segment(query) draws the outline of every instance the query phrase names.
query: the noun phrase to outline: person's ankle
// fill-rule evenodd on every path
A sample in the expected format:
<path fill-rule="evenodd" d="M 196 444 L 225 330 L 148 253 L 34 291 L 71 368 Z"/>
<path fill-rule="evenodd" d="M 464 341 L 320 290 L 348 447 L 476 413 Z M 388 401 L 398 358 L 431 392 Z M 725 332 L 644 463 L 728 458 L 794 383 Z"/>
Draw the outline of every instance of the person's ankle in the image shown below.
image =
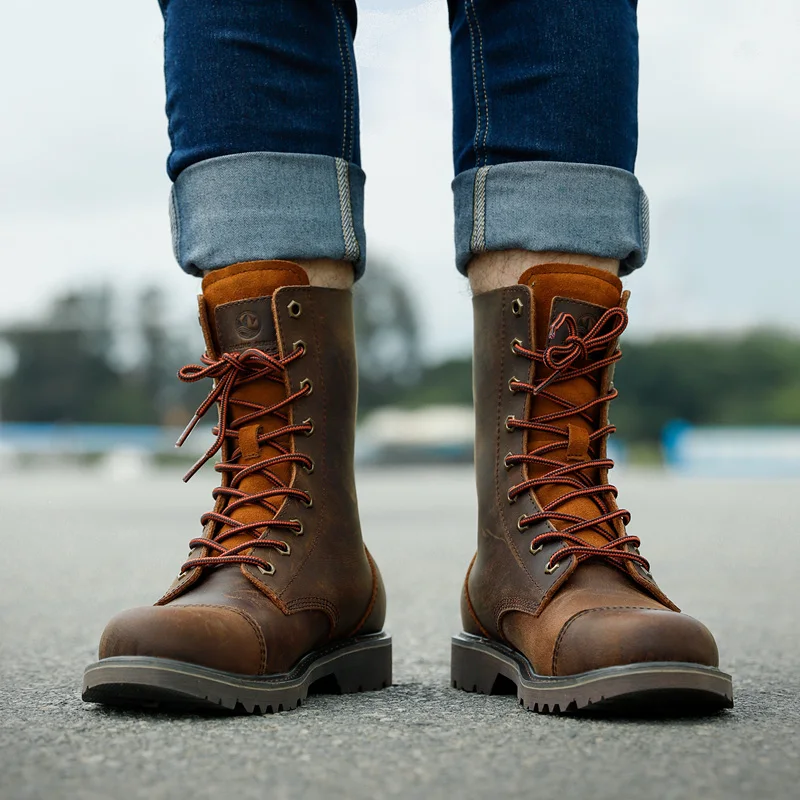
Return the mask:
<path fill-rule="evenodd" d="M 506 286 L 516 284 L 524 271 L 532 266 L 553 263 L 577 264 L 607 271 L 617 276 L 619 271 L 619 260 L 579 254 L 548 251 L 537 252 L 514 249 L 515 250 L 491 251 L 475 255 L 468 264 L 467 272 L 473 296 Z"/>
<path fill-rule="evenodd" d="M 321 259 L 301 260 L 296 261 L 306 272 L 312 286 L 346 290 L 352 289 L 354 282 L 354 271 L 352 262 L 325 258 Z"/>

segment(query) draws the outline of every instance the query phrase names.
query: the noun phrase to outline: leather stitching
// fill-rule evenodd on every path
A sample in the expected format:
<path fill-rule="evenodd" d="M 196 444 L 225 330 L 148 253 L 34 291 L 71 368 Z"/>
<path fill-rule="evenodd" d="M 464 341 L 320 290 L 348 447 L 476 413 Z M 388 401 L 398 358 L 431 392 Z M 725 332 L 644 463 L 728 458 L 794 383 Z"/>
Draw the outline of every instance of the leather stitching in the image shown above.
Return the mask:
<path fill-rule="evenodd" d="M 514 542 L 508 535 L 508 531 L 517 529 L 514 522 L 508 519 L 506 513 L 507 507 L 503 502 L 503 494 L 500 489 L 499 483 L 501 452 L 499 439 L 501 430 L 501 421 L 504 428 L 504 421 L 502 411 L 502 400 L 504 393 L 505 383 L 502 379 L 499 384 L 498 399 L 498 408 L 496 428 L 495 471 L 496 497 L 507 545 L 511 551 L 513 558 L 542 596 L 546 592 L 528 568 Z M 502 294 L 501 313 L 501 342 L 506 342 L 508 334 L 506 319 L 507 303 L 506 292 Z M 500 372 L 502 378 L 507 358 L 504 347 L 502 349 L 503 355 L 501 361 Z M 501 631 L 500 620 L 504 611 L 497 613 L 496 626 Z M 522 435 L 524 448 L 525 435 L 523 431 Z M 533 309 L 532 301 L 528 308 Z M 526 325 L 530 327 L 529 320 Z"/>
<path fill-rule="evenodd" d="M 280 592 L 282 598 L 289 588 L 299 576 L 319 543 L 320 531 L 325 530 L 325 514 L 327 506 L 327 484 L 322 481 L 321 500 L 314 500 L 317 508 L 317 517 L 314 527 L 314 535 L 306 553 L 305 558 L 291 578 Z M 322 456 L 320 463 L 323 475 L 327 469 L 327 393 L 321 384 L 319 394 L 322 398 L 322 423 L 316 426 L 315 434 L 324 437 L 320 449 Z M 315 313 L 311 314 L 314 345 L 314 354 L 317 371 L 316 380 L 321 382 L 322 372 L 319 355 L 321 350 L 318 327 L 316 323 L 317 309 Z M 326 603 L 326 608 L 334 623 L 334 627 L 338 626 L 339 614 L 338 608 L 327 601 L 319 601 Z M 301 293 L 305 303 L 310 295 L 306 290 Z M 289 601 L 286 607 L 293 606 L 297 601 Z M 316 598 L 305 598 L 313 600 Z"/>
<path fill-rule="evenodd" d="M 306 597 L 291 601 L 286 606 L 288 612 L 293 613 L 297 611 L 308 610 L 319 610 L 325 613 L 334 629 L 338 624 L 339 618 L 339 614 L 335 605 L 325 598 L 317 597 Z"/>
<path fill-rule="evenodd" d="M 316 546 L 324 517 L 325 502 L 314 501 L 317 508 L 318 522 L 314 526 L 314 533 L 302 562 L 297 567 L 293 575 L 279 593 L 282 598 L 298 577 L 308 561 Z M 314 346 L 313 351 L 316 367 L 318 374 L 314 376 L 315 380 L 319 380 L 321 369 L 319 358 L 320 345 L 316 326 L 313 322 L 316 318 L 316 308 L 311 314 Z M 307 291 L 304 289 L 297 292 L 297 296 L 301 297 L 305 304 L 312 305 Z M 324 441 L 321 450 L 323 459 L 321 463 L 323 472 L 326 466 L 324 461 L 326 449 Z M 280 318 L 281 328 L 279 335 L 281 342 L 284 336 L 284 320 Z M 315 435 L 323 435 L 324 428 L 317 426 L 315 430 Z M 296 409 L 292 409 L 293 421 Z M 324 482 L 322 496 L 325 499 Z M 322 392 L 323 399 L 326 392 Z M 287 605 L 294 601 L 289 601 Z M 280 510 L 283 511 L 284 505 Z"/>

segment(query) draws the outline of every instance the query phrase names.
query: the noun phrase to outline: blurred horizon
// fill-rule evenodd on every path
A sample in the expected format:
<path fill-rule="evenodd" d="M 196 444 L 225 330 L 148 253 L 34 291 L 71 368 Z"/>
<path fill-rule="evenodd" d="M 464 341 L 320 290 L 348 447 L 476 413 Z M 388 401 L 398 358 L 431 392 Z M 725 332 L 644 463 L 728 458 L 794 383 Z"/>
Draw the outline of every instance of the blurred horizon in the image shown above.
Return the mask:
<path fill-rule="evenodd" d="M 210 389 L 210 385 L 180 383 L 175 376 L 180 365 L 197 362 L 205 348 L 195 319 L 170 320 L 164 291 L 156 286 L 143 286 L 135 295 L 122 297 L 114 288 L 100 283 L 89 289 L 65 291 L 44 314 L 21 323 L 0 324 L 0 447 L 47 453 L 139 448 L 163 454 L 171 453 L 171 443 Z M 765 328 L 726 334 L 688 333 L 641 341 L 623 336 L 623 357 L 613 377 L 620 394 L 610 412 L 622 435 L 613 439 L 619 458 L 632 453 L 638 463 L 657 463 L 664 455 L 674 461 L 700 457 L 704 463 L 724 452 L 728 470 L 737 452 L 746 453 L 758 471 L 780 469 L 785 460 L 800 470 L 800 334 Z M 409 290 L 396 269 L 383 262 L 354 290 L 355 324 L 359 366 L 359 416 L 362 421 L 360 456 L 384 461 L 469 460 L 472 452 L 472 367 L 469 353 L 432 361 L 425 358 L 421 345 L 423 327 L 413 310 Z M 725 425 L 728 433 L 709 437 L 702 431 Z M 206 437 L 194 437 L 190 452 Z"/>

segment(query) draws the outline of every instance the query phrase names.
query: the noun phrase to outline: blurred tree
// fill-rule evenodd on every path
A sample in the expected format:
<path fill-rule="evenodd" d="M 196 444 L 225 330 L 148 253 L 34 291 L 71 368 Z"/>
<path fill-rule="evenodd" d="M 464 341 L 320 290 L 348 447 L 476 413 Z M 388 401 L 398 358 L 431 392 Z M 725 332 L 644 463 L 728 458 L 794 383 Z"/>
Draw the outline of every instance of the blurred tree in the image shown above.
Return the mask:
<path fill-rule="evenodd" d="M 5 419 L 39 422 L 109 421 L 119 415 L 119 410 L 108 408 L 104 398 L 118 386 L 119 376 L 109 363 L 108 352 L 111 346 L 111 295 L 106 286 L 88 291 L 75 291 L 56 298 L 41 324 L 23 326 L 6 331 L 6 339 L 16 351 L 16 368 L 4 382 L 2 411 Z"/>
<path fill-rule="evenodd" d="M 163 291 L 159 288 L 150 286 L 143 289 L 137 299 L 135 326 L 141 340 L 141 350 L 132 376 L 147 395 L 152 406 L 152 420 L 182 426 L 201 401 L 209 387 L 201 383 L 188 385 L 177 380 L 176 373 L 179 367 L 186 363 L 197 361 L 203 349 L 202 340 L 191 326 L 176 326 L 167 319 Z M 197 343 L 194 351 L 190 343 Z"/>
<path fill-rule="evenodd" d="M 1 411 L 4 419 L 31 422 L 95 422 L 150 423 L 162 421 L 164 414 L 164 386 L 175 381 L 175 350 L 187 350 L 171 340 L 161 315 L 162 303 L 158 290 L 145 290 L 139 302 L 138 317 L 133 326 L 120 320 L 115 312 L 112 294 L 106 286 L 67 293 L 57 297 L 39 322 L 14 326 L 0 333 L 14 352 L 14 369 L 3 379 Z M 118 356 L 120 339 L 142 341 L 141 352 L 134 354 L 135 366 L 125 367 Z M 193 398 L 180 404 L 186 408 L 194 402 Z M 198 394 L 192 387 L 183 394 Z"/>
<path fill-rule="evenodd" d="M 119 377 L 100 354 L 89 350 L 97 347 L 81 330 L 49 330 L 21 328 L 7 333 L 7 339 L 16 350 L 17 362 L 14 372 L 4 381 L 2 411 L 4 419 L 31 422 L 67 422 L 110 421 L 105 397 L 117 387 Z M 119 409 L 113 409 L 111 416 L 118 417 Z"/>
<path fill-rule="evenodd" d="M 431 365 L 425 365 L 422 369 L 418 383 L 404 392 L 401 398 L 401 405 L 408 407 L 417 407 L 440 404 L 455 405 L 471 405 L 473 401 L 472 392 L 472 363 L 470 358 L 455 358 Z"/>
<path fill-rule="evenodd" d="M 363 280 L 359 281 L 354 290 L 354 310 L 359 369 L 359 412 L 363 413 L 378 406 L 397 403 L 400 396 L 419 381 L 420 373 L 420 352 L 418 327 L 408 289 L 388 263 L 372 260 Z"/>
<path fill-rule="evenodd" d="M 739 425 L 800 424 L 800 339 L 773 331 L 753 331 L 736 336 L 704 335 L 665 338 L 652 342 L 627 341 L 623 345 L 625 356 L 619 363 L 614 379 L 621 395 L 612 408 L 612 416 L 625 439 L 657 442 L 664 425 L 671 420 L 680 419 L 693 424 L 734 424 Z"/>

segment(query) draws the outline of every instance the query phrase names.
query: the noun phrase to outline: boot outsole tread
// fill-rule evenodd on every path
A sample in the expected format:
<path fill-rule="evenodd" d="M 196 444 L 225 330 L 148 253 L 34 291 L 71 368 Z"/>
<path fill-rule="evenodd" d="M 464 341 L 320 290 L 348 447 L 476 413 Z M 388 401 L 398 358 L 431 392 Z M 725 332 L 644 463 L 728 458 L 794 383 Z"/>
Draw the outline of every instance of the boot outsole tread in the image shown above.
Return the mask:
<path fill-rule="evenodd" d="M 610 714 L 677 716 L 709 714 L 733 707 L 732 681 L 730 676 L 714 667 L 680 662 L 652 662 L 609 667 L 569 676 L 541 676 L 536 674 L 527 660 L 521 653 L 499 643 L 480 637 L 463 633 L 452 638 L 451 684 L 453 688 L 486 695 L 516 694 L 520 706 L 537 713 L 548 714 L 562 714 L 593 711 Z"/>
<path fill-rule="evenodd" d="M 391 636 L 383 633 L 347 640 L 304 657 L 290 672 L 278 675 L 252 676 L 226 672 L 179 661 L 143 656 L 119 656 L 101 660 L 85 669 L 82 697 L 84 701 L 116 707 L 163 711 L 258 715 L 279 713 L 297 708 L 311 695 L 356 693 L 379 690 L 392 686 L 392 657 Z"/>

